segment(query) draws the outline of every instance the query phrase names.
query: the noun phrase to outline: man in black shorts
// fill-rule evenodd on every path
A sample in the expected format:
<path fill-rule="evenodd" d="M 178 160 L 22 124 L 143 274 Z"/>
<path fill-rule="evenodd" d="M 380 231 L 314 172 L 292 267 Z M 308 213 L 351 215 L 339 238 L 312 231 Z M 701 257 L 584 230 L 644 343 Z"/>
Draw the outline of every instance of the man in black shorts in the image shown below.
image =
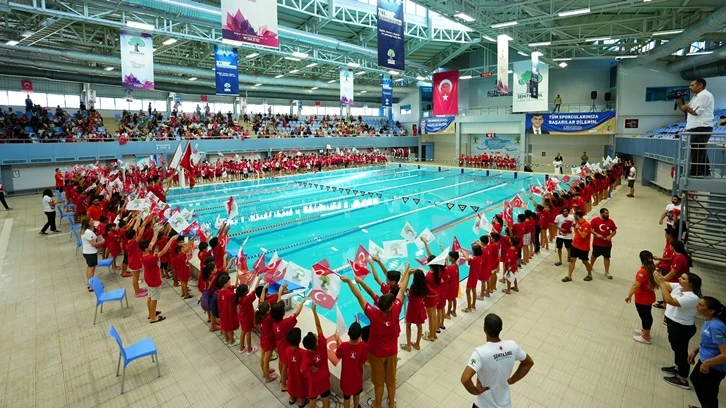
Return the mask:
<path fill-rule="evenodd" d="M 573 236 L 573 232 L 572 228 L 575 222 L 575 220 L 573 216 L 569 214 L 569 208 L 562 208 L 562 213 L 555 218 L 554 222 L 557 227 L 556 241 L 556 245 L 558 257 L 558 262 L 554 265 L 561 266 L 562 264 L 562 248 L 565 247 L 567 251 L 567 258 L 569 263 L 571 245 Z"/>
<path fill-rule="evenodd" d="M 577 260 L 581 260 L 587 271 L 587 276 L 583 279 L 586 281 L 592 281 L 592 267 L 589 261 L 590 242 L 592 233 L 590 223 L 584 218 L 583 213 L 579 210 L 575 210 L 575 221 L 573 238 L 570 251 L 570 260 L 569 264 L 568 275 L 561 280 L 564 282 L 568 282 L 572 280 L 572 276 Z"/>
<path fill-rule="evenodd" d="M 605 208 L 601 208 L 599 217 L 593 218 L 591 222 L 591 226 L 593 238 L 592 247 L 592 254 L 590 262 L 594 267 L 595 260 L 602 255 L 605 269 L 605 277 L 612 280 L 612 276 L 609 272 L 612 243 L 612 238 L 617 234 L 617 228 L 613 220 L 609 218 L 609 211 Z"/>

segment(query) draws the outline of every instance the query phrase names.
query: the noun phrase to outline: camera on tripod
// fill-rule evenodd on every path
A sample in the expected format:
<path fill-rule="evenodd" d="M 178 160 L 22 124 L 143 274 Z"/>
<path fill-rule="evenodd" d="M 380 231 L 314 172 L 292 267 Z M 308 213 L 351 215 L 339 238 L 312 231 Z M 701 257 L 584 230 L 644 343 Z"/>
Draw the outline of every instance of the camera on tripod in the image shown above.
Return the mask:
<path fill-rule="evenodd" d="M 669 90 L 666 96 L 666 100 L 675 100 L 674 106 L 674 110 L 678 110 L 678 103 L 679 99 L 682 103 L 685 103 L 685 100 L 689 94 L 689 89 L 676 89 L 674 90 Z"/>

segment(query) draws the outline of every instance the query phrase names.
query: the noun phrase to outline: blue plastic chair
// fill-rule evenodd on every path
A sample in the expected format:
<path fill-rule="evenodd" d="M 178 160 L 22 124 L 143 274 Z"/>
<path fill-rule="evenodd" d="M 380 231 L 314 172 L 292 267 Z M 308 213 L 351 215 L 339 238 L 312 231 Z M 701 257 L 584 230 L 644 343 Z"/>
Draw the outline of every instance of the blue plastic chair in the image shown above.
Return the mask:
<path fill-rule="evenodd" d="M 97 264 L 97 267 L 107 267 L 110 274 L 111 270 L 111 266 L 113 261 L 113 258 L 107 258 L 105 259 L 99 260 Z"/>
<path fill-rule="evenodd" d="M 125 372 L 127 365 L 133 361 L 144 357 L 151 356 L 152 362 L 155 362 L 157 369 L 157 378 L 161 376 L 158 360 L 158 352 L 152 339 L 147 337 L 125 348 L 123 347 L 123 343 L 121 338 L 115 327 L 111 324 L 108 335 L 116 341 L 119 347 L 119 357 L 117 365 L 117 372 L 116 376 L 118 377 L 120 368 L 121 360 L 123 357 L 123 370 L 121 388 L 121 395 L 124 392 Z"/>
<path fill-rule="evenodd" d="M 78 259 L 78 251 L 82 246 L 82 242 L 79 235 L 78 234 L 78 229 L 80 228 L 75 228 L 75 226 L 72 226 L 70 231 L 72 236 L 76 237 L 76 243 L 77 245 L 75 253 L 76 259 Z M 80 223 L 76 226 L 80 227 Z"/>
<path fill-rule="evenodd" d="M 108 292 L 104 292 L 104 286 L 98 277 L 94 275 L 88 282 L 96 297 L 96 312 L 94 315 L 94 319 L 93 323 L 95 326 L 99 304 L 101 307 L 101 313 L 103 313 L 103 304 L 107 302 L 117 301 L 122 302 L 125 298 L 127 309 L 128 307 L 128 299 L 126 295 L 126 288 L 121 288 Z"/>
<path fill-rule="evenodd" d="M 60 220 L 59 221 L 58 225 L 59 227 L 62 223 L 62 219 L 67 219 L 69 223 L 69 224 L 73 225 L 74 212 L 64 212 L 60 205 L 57 205 L 56 207 L 59 213 Z M 70 208 L 67 205 L 66 208 Z"/>

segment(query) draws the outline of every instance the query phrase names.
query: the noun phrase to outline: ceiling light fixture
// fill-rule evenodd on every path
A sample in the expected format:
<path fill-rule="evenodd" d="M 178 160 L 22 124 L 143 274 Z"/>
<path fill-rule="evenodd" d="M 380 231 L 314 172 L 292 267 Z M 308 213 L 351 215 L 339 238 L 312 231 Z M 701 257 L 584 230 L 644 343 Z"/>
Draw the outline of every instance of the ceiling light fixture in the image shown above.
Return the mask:
<path fill-rule="evenodd" d="M 316 90 L 320 88 L 318 87 L 315 87 L 311 88 L 311 90 Z"/>
<path fill-rule="evenodd" d="M 473 77 L 470 75 L 463 75 L 465 76 L 460 76 L 459 79 L 463 80 L 470 79 Z"/>
<path fill-rule="evenodd" d="M 588 38 L 584 40 L 587 42 L 592 42 L 609 40 L 612 38 L 610 37 L 596 37 L 592 38 Z"/>
<path fill-rule="evenodd" d="M 296 51 L 291 53 L 292 56 L 297 58 L 304 59 L 308 57 L 308 54 L 303 52 Z"/>
<path fill-rule="evenodd" d="M 636 55 L 625 55 L 621 56 L 616 56 L 615 59 L 633 59 L 639 57 Z"/>
<path fill-rule="evenodd" d="M 255 87 L 259 87 L 263 85 L 260 83 L 258 83 L 253 86 Z"/>
<path fill-rule="evenodd" d="M 11 46 L 15 46 L 19 44 L 19 41 L 14 40 L 10 40 L 6 42 L 6 45 Z"/>
<path fill-rule="evenodd" d="M 353 62 L 348 62 L 346 65 L 350 67 L 351 67 L 355 68 L 360 67 L 360 64 Z"/>
<path fill-rule="evenodd" d="M 406 79 L 402 78 L 398 78 L 400 79 L 397 79 L 393 82 L 402 82 Z"/>
<path fill-rule="evenodd" d="M 299 72 L 299 69 L 294 69 L 289 72 L 292 74 Z"/>
<path fill-rule="evenodd" d="M 656 36 L 670 35 L 677 34 L 681 33 L 685 30 L 681 29 L 674 29 L 676 30 L 671 30 L 655 32 L 651 35 Z"/>
<path fill-rule="evenodd" d="M 700 52 L 695 52 L 687 53 L 686 56 L 706 55 L 712 54 L 714 52 L 712 51 L 698 51 Z"/>
<path fill-rule="evenodd" d="M 307 65 L 306 64 L 306 68 L 310 68 L 314 67 L 318 65 L 317 63 L 311 63 Z"/>
<path fill-rule="evenodd" d="M 26 31 L 21 34 L 22 37 L 26 38 L 30 37 L 36 33 L 32 31 Z"/>
<path fill-rule="evenodd" d="M 565 62 L 560 62 L 558 65 L 562 68 L 564 68 L 568 66 L 569 65 Z"/>
<path fill-rule="evenodd" d="M 132 21 L 127 21 L 126 24 L 127 27 L 133 28 L 141 30 L 154 30 L 155 26 L 151 24 L 144 23 Z"/>
<path fill-rule="evenodd" d="M 422 76 L 417 76 L 416 78 L 417 80 L 422 81 L 426 80 L 426 78 Z"/>
<path fill-rule="evenodd" d="M 333 79 L 331 80 L 329 80 L 328 83 L 333 83 L 337 81 L 338 80 Z"/>
<path fill-rule="evenodd" d="M 234 46 L 239 46 L 243 45 L 243 42 L 239 41 L 232 40 L 228 39 L 222 39 L 221 43 Z"/>
<path fill-rule="evenodd" d="M 245 56 L 247 57 L 245 58 L 253 58 L 259 55 L 259 53 L 254 53 L 254 52 Z"/>
<path fill-rule="evenodd" d="M 551 42 L 549 41 L 545 41 L 547 42 L 537 42 L 528 44 L 528 46 L 533 47 L 543 46 L 547 46 L 551 45 Z"/>
<path fill-rule="evenodd" d="M 281 74 L 279 74 L 274 77 L 274 78 L 278 79 L 283 77 L 285 75 Z"/>
<path fill-rule="evenodd" d="M 522 56 L 527 57 L 530 55 L 521 51 L 518 51 L 518 54 Z"/>
<path fill-rule="evenodd" d="M 172 45 L 173 44 L 177 42 L 178 40 L 174 38 L 170 38 L 166 40 L 161 43 L 166 46 Z"/>
<path fill-rule="evenodd" d="M 472 22 L 476 19 L 464 13 L 459 13 L 454 15 L 454 17 L 456 17 L 467 22 Z"/>
<path fill-rule="evenodd" d="M 489 36 L 484 35 L 483 38 L 491 42 L 496 42 L 496 39 L 493 38 Z"/>
<path fill-rule="evenodd" d="M 301 60 L 302 59 L 286 56 L 288 57 L 284 57 L 285 60 L 296 61 L 296 62 Z"/>
<path fill-rule="evenodd" d="M 507 72 L 508 74 L 512 74 L 513 72 L 513 70 L 508 70 Z"/>
<path fill-rule="evenodd" d="M 359 92 L 362 94 L 367 93 L 367 91 L 365 90 Z"/>
<path fill-rule="evenodd" d="M 571 61 L 572 59 L 573 58 L 566 57 L 564 58 L 553 58 L 553 61 Z"/>
<path fill-rule="evenodd" d="M 396 76 L 400 74 L 398 71 L 391 70 L 387 72 L 389 73 L 389 74 L 393 76 Z"/>
<path fill-rule="evenodd" d="M 558 13 L 558 16 L 563 17 L 573 16 L 577 15 L 588 14 L 592 11 L 591 10 L 590 8 L 583 8 L 585 9 L 580 9 L 572 10 L 561 12 Z"/>
<path fill-rule="evenodd" d="M 358 76 L 356 75 L 361 75 L 366 74 L 366 71 L 358 71 L 360 72 L 356 72 L 355 75 Z"/>
<path fill-rule="evenodd" d="M 111 71 L 115 69 L 116 68 L 112 66 L 108 66 L 103 69 L 106 71 Z"/>
<path fill-rule="evenodd" d="M 192 77 L 187 80 L 191 81 L 196 81 L 197 79 L 197 77 Z"/>
<path fill-rule="evenodd" d="M 490 27 L 494 29 L 508 27 L 517 25 L 519 23 L 516 21 L 509 21 L 511 22 L 506 22 L 494 24 L 493 23 Z"/>

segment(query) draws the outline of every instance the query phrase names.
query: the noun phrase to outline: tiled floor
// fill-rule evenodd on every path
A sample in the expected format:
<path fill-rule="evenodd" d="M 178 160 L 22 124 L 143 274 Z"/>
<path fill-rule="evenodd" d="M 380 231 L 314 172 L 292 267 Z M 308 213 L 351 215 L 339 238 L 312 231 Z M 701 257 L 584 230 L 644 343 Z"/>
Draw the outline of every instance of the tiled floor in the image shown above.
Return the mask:
<path fill-rule="evenodd" d="M 164 323 L 151 325 L 146 322 L 145 299 L 129 298 L 130 309 L 109 303 L 93 327 L 94 296 L 85 290 L 83 260 L 74 258 L 75 243 L 70 241 L 67 223 L 60 226 L 66 233 L 42 237 L 37 234 L 44 221 L 39 196 L 11 198 L 15 211 L 0 213 L 0 399 L 2 407 L 99 407 L 114 406 L 153 407 L 280 407 L 287 406 L 278 384 L 266 385 L 260 381 L 258 356 L 242 357 L 207 330 L 195 300 L 182 301 L 171 286 L 164 285 L 159 307 L 169 319 Z M 595 280 L 583 283 L 584 271 L 579 265 L 573 283 L 560 283 L 566 267 L 554 267 L 556 254 L 544 254 L 520 273 L 520 293 L 503 298 L 502 293 L 483 303 L 503 318 L 505 326 L 502 338 L 517 340 L 536 362 L 531 374 L 512 388 L 514 407 L 659 407 L 681 407 L 698 403 L 694 393 L 664 384 L 658 367 L 672 362 L 664 325 L 654 325 L 652 346 L 640 345 L 631 340 L 631 331 L 640 324 L 634 307 L 623 302 L 639 264 L 637 253 L 644 248 L 659 254 L 663 247 L 662 228 L 656 221 L 669 198 L 650 189 L 638 188 L 636 199 L 628 199 L 620 191 L 606 204 L 619 227 L 611 268 L 615 280 L 609 281 L 602 277 L 602 263 L 597 263 Z M 419 353 L 400 352 L 398 407 L 470 407 L 472 399 L 458 381 L 473 348 L 483 343 L 482 316 L 486 311 L 480 302 L 478 314 L 457 317 L 436 343 L 429 344 Z M 120 379 L 115 376 L 118 347 L 106 334 L 110 323 L 116 326 L 127 343 L 150 335 L 159 348 L 162 377 L 157 379 L 155 366 L 147 359 L 128 366 L 125 395 L 119 395 Z M 704 293 L 726 300 L 726 277 L 716 275 L 716 269 L 698 265 L 695 269 L 704 279 Z M 100 267 L 97 273 L 108 288 L 124 287 L 132 293 L 130 282 Z M 300 323 L 304 331 L 312 328 L 309 312 L 304 312 Z M 324 330 L 331 333 L 335 325 L 326 321 Z M 660 322 L 661 311 L 655 311 L 656 322 Z M 726 400 L 726 382 L 721 393 Z M 365 392 L 371 394 L 369 381 Z"/>

